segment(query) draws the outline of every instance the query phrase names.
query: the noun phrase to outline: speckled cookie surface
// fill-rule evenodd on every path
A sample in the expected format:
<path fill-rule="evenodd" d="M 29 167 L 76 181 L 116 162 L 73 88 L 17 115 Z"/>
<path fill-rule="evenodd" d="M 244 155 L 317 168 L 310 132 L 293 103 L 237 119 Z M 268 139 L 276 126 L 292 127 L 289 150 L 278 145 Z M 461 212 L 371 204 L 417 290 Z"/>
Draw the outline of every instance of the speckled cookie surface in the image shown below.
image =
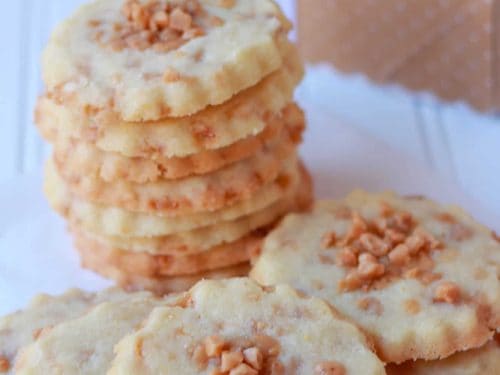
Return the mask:
<path fill-rule="evenodd" d="M 310 205 L 311 193 L 307 189 L 300 198 L 297 193 L 289 196 L 255 213 L 230 221 L 225 221 L 208 226 L 165 236 L 151 237 L 112 236 L 84 231 L 86 236 L 112 247 L 132 252 L 147 253 L 154 255 L 184 255 L 201 253 L 221 244 L 233 242 L 258 229 L 272 225 L 286 213 L 291 212 Z"/>
<path fill-rule="evenodd" d="M 78 317 L 83 314 L 93 306 L 104 301 L 117 300 L 126 298 L 126 294 L 118 289 L 112 289 L 97 293 L 87 293 L 77 289 L 73 289 L 59 296 L 52 296 L 44 294 L 36 296 L 25 309 L 18 311 L 4 317 L 0 318 L 0 373 L 5 374 L 9 374 L 13 373 L 14 361 L 18 351 L 22 347 L 29 344 L 34 341 L 44 328 L 50 327 L 64 321 Z"/>
<path fill-rule="evenodd" d="M 229 221 L 258 211 L 278 201 L 295 189 L 305 174 L 296 169 L 282 175 L 276 180 L 260 189 L 255 195 L 248 199 L 217 211 L 209 212 L 202 212 L 189 215 L 177 216 L 165 216 L 149 214 L 134 213 L 119 208 L 94 204 L 80 200 L 74 198 L 68 190 L 63 181 L 52 168 L 47 168 L 44 189 L 49 202 L 53 208 L 71 221 L 89 231 L 111 235 L 140 237 L 161 236 L 186 231 L 224 221 Z"/>
<path fill-rule="evenodd" d="M 140 329 L 126 337 L 116 346 L 116 354 L 110 374 L 156 374 L 160 373 L 197 374 L 229 373 L 234 374 L 329 374 L 385 374 L 383 365 L 370 350 L 365 338 L 355 326 L 337 317 L 327 304 L 318 299 L 301 297 L 287 285 L 265 290 L 247 278 L 221 281 L 203 281 L 194 286 L 176 306 L 163 306 L 154 310 Z"/>
<path fill-rule="evenodd" d="M 111 108 L 127 121 L 154 120 L 169 116 L 176 117 L 192 114 L 208 106 L 222 103 L 240 91 L 253 85 L 280 67 L 283 61 L 280 45 L 289 27 L 289 23 L 274 2 L 267 0 L 222 2 L 218 0 L 182 1 L 161 0 L 152 2 L 115 0 L 98 0 L 81 7 L 74 15 L 58 26 L 53 34 L 43 55 L 43 77 L 49 92 L 59 100 L 74 106 L 92 108 Z"/>
<path fill-rule="evenodd" d="M 264 150 L 274 150 L 278 148 L 284 150 L 300 143 L 305 125 L 305 120 L 302 112 L 296 105 L 290 104 L 282 111 L 278 119 L 269 121 L 264 130 L 255 135 L 249 136 L 225 147 L 201 152 L 184 157 L 174 157 L 168 158 L 158 155 L 147 157 L 128 157 L 118 152 L 102 150 L 90 141 L 73 139 L 69 138 L 58 141 L 54 144 L 54 158 L 60 163 L 67 163 L 84 175 L 96 176 L 107 182 L 124 180 L 139 183 L 153 182 L 163 179 L 177 179 L 195 175 L 200 175 L 210 173 L 252 156 Z"/>
<path fill-rule="evenodd" d="M 101 303 L 82 316 L 72 320 L 68 320 L 42 332 L 34 342 L 21 350 L 16 361 L 15 370 L 17 374 L 105 374 L 113 358 L 113 346 L 125 335 L 135 330 L 140 323 L 146 318 L 153 308 L 163 303 L 162 299 L 154 298 L 151 294 L 144 292 L 132 294 L 121 300 Z"/>
<path fill-rule="evenodd" d="M 378 354 L 385 361 L 398 363 L 411 359 L 435 359 L 449 356 L 455 352 L 482 346 L 500 326 L 500 284 L 498 280 L 500 265 L 500 245 L 497 237 L 457 208 L 442 206 L 419 197 L 402 198 L 391 193 L 371 194 L 357 190 L 342 201 L 318 202 L 311 214 L 291 215 L 265 240 L 262 254 L 251 273 L 252 277 L 263 284 L 288 283 L 302 291 L 325 299 L 365 330 L 374 340 Z"/>
<path fill-rule="evenodd" d="M 183 157 L 210 150 L 215 150 L 225 147 L 245 138 L 260 133 L 271 122 L 280 120 L 279 114 L 293 98 L 293 91 L 302 76 L 302 65 L 293 46 L 289 53 L 284 66 L 264 79 L 255 86 L 247 89 L 221 105 L 208 108 L 191 116 L 173 119 L 169 118 L 153 122 L 126 122 L 117 117 L 117 115 L 104 110 L 87 113 L 60 104 L 44 95 L 38 101 L 35 113 L 36 122 L 42 134 L 50 141 L 63 142 L 69 138 L 85 140 L 91 142 L 104 151 L 112 151 L 131 157 L 159 158 Z"/>
<path fill-rule="evenodd" d="M 121 208 L 132 212 L 153 213 L 169 213 L 175 215 L 183 215 L 206 211 L 215 211 L 249 198 L 260 189 L 273 181 L 281 174 L 294 168 L 297 164 L 294 145 L 289 147 L 262 150 L 249 158 L 233 164 L 209 174 L 194 176 L 173 180 L 162 180 L 142 184 L 125 181 L 106 182 L 98 176 L 84 175 L 67 162 L 51 159 L 47 168 L 55 168 L 64 181 L 70 191 L 78 198 L 89 202 Z"/>
<path fill-rule="evenodd" d="M 253 255 L 257 253 L 263 238 L 267 232 L 263 230 L 250 233 L 232 242 L 220 244 L 200 253 L 181 255 L 152 255 L 146 252 L 138 253 L 114 247 L 104 242 L 100 242 L 80 232 L 76 228 L 72 228 L 75 246 L 81 258 L 82 264 L 104 275 L 101 269 L 116 268 L 126 274 L 136 275 L 146 277 L 154 277 L 191 275 L 229 267 L 249 261 Z"/>

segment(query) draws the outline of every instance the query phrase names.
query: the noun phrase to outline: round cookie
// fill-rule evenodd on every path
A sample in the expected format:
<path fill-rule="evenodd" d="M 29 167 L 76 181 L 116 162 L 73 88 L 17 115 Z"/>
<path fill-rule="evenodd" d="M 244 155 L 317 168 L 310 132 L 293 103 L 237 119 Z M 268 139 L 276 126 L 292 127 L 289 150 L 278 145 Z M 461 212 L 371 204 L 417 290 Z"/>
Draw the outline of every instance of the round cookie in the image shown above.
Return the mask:
<path fill-rule="evenodd" d="M 0 373 L 5 374 L 9 374 L 13 373 L 13 367 L 16 355 L 20 348 L 33 342 L 42 331 L 42 329 L 46 329 L 67 320 L 73 319 L 82 315 L 88 310 L 94 306 L 105 301 L 116 301 L 125 299 L 128 295 L 119 289 L 110 289 L 97 293 L 89 293 L 76 289 L 72 289 L 59 296 L 54 296 L 43 294 L 36 296 L 25 309 L 21 310 L 0 318 Z"/>
<path fill-rule="evenodd" d="M 59 174 L 67 185 L 69 190 L 77 197 L 86 201 L 116 207 L 135 212 L 152 213 L 163 212 L 177 215 L 190 214 L 202 211 L 215 211 L 249 198 L 262 187 L 273 181 L 282 173 L 295 167 L 296 162 L 295 146 L 268 150 L 264 149 L 250 158 L 233 164 L 209 174 L 189 177 L 177 180 L 162 180 L 150 183 L 140 184 L 124 181 L 118 181 L 108 182 L 101 180 L 98 176 L 82 175 L 81 171 L 66 163 L 60 164 L 55 158 L 51 161 Z"/>
<path fill-rule="evenodd" d="M 153 122 L 125 122 L 111 112 L 103 110 L 82 112 L 58 103 L 47 96 L 40 97 L 35 108 L 35 121 L 43 136 L 52 142 L 63 142 L 69 138 L 85 140 L 94 144 L 101 150 L 115 152 L 131 157 L 160 158 L 184 157 L 229 146 L 237 142 L 260 133 L 271 123 L 279 122 L 283 111 L 293 99 L 293 91 L 302 77 L 303 69 L 295 47 L 289 45 L 286 62 L 284 66 L 264 79 L 256 85 L 235 96 L 229 101 L 218 106 L 208 108 L 191 116 L 174 119 L 170 118 Z"/>
<path fill-rule="evenodd" d="M 283 118 L 278 121 L 271 121 L 263 131 L 254 136 L 250 136 L 228 146 L 218 149 L 205 151 L 184 157 L 165 158 L 161 156 L 153 159 L 140 157 L 128 157 L 116 152 L 102 151 L 90 142 L 73 139 L 66 139 L 55 143 L 54 148 L 54 159 L 60 163 L 64 162 L 71 165 L 83 175 L 95 175 L 107 182 L 122 180 L 139 183 L 152 182 L 163 179 L 177 179 L 195 175 L 207 174 L 249 157 L 262 150 L 270 150 L 279 147 L 283 149 L 300 143 L 305 125 L 303 112 L 293 103 L 283 111 Z"/>
<path fill-rule="evenodd" d="M 301 171 L 293 170 L 280 176 L 273 182 L 265 186 L 248 199 L 217 211 L 209 212 L 202 212 L 189 215 L 177 216 L 171 216 L 135 213 L 118 208 L 94 204 L 76 199 L 70 194 L 62 179 L 57 174 L 53 168 L 46 168 L 44 187 L 46 196 L 51 206 L 62 215 L 78 225 L 83 227 L 88 231 L 110 235 L 138 237 L 161 236 L 194 229 L 225 221 L 229 221 L 258 211 L 278 201 L 296 188 L 299 181 L 304 179 L 307 173 L 302 166 Z"/>
<path fill-rule="evenodd" d="M 79 228 L 86 236 L 98 242 L 117 248 L 132 252 L 147 253 L 154 255 L 181 255 L 194 254 L 206 251 L 221 244 L 235 241 L 253 231 L 263 227 L 269 226 L 274 223 L 286 213 L 300 209 L 310 204 L 310 198 L 305 197 L 301 199 L 296 194 L 285 198 L 258 212 L 239 218 L 234 221 L 227 221 L 185 232 L 177 233 L 166 236 L 152 237 L 136 237 L 110 236 L 86 231 Z"/>
<path fill-rule="evenodd" d="M 491 231 L 477 223 L 458 208 L 442 206 L 419 197 L 402 198 L 390 193 L 372 194 L 357 190 L 342 201 L 318 202 L 311 214 L 289 215 L 265 240 L 261 256 L 251 273 L 252 277 L 265 285 L 287 283 L 304 292 L 323 298 L 361 327 L 373 338 L 378 355 L 385 361 L 399 363 L 412 359 L 436 359 L 448 356 L 456 352 L 482 346 L 500 326 L 500 284 L 498 280 L 500 261 L 500 244 Z"/>
<path fill-rule="evenodd" d="M 188 281 L 192 281 L 198 274 L 211 271 L 216 271 L 220 268 L 230 268 L 236 265 L 249 260 L 259 251 L 262 240 L 270 228 L 259 228 L 234 242 L 222 244 L 206 250 L 204 252 L 184 255 L 150 255 L 146 253 L 134 253 L 113 246 L 105 242 L 105 237 L 99 241 L 91 237 L 77 228 L 73 227 L 76 247 L 79 252 L 84 266 L 104 275 L 119 281 L 120 285 L 140 285 L 144 282 L 150 285 L 147 289 L 171 290 L 175 290 L 171 279 L 180 276 L 191 276 Z M 294 194 L 294 203 L 288 210 L 301 211 L 310 207 L 312 196 L 312 182 L 306 171 L 302 167 L 301 174 L 302 184 Z M 167 278 L 166 283 L 161 282 L 157 283 L 153 279 L 163 279 Z M 175 280 L 176 284 L 180 283 L 184 286 L 184 282 Z"/>
<path fill-rule="evenodd" d="M 411 362 L 400 365 L 391 365 L 386 368 L 388 375 L 438 375 L 442 374 L 451 375 L 498 375 L 500 367 L 500 336 L 497 341 L 493 340 L 481 348 L 455 354 L 443 360 L 429 361 L 420 360 L 415 362 Z"/>
<path fill-rule="evenodd" d="M 100 273 L 99 269 L 111 266 L 129 274 L 150 277 L 189 275 L 229 267 L 249 261 L 251 257 L 257 253 L 263 238 L 267 232 L 263 230 L 255 231 L 235 241 L 219 245 L 200 253 L 184 255 L 151 255 L 147 253 L 130 252 L 104 243 L 87 236 L 73 227 L 71 231 L 73 235 L 75 246 L 84 264 L 90 264 L 92 269 Z"/>
<path fill-rule="evenodd" d="M 308 375 L 315 374 L 385 374 L 383 364 L 371 351 L 365 338 L 355 326 L 339 318 L 327 304 L 319 299 L 302 297 L 295 291 L 284 284 L 273 288 L 262 288 L 247 278 L 218 281 L 203 281 L 194 286 L 176 305 L 164 306 L 154 309 L 141 328 L 122 339 L 116 347 L 116 354 L 109 374 L 156 374 L 161 373 L 190 374 L 256 374 L 260 373 Z"/>
<path fill-rule="evenodd" d="M 208 106 L 223 103 L 239 92 L 254 85 L 267 75 L 278 69 L 283 64 L 283 43 L 290 25 L 276 4 L 269 0 L 221 2 L 217 0 L 182 1 L 166 0 L 152 1 L 97 0 L 81 7 L 75 14 L 56 28 L 44 52 L 42 61 L 43 77 L 49 93 L 67 105 L 83 108 L 109 109 L 128 121 L 142 121 L 190 115 Z"/>
<path fill-rule="evenodd" d="M 33 343 L 23 348 L 19 353 L 15 366 L 15 374 L 105 374 L 113 358 L 113 347 L 122 337 L 131 332 L 146 318 L 153 308 L 166 302 L 163 300 L 154 298 L 151 294 L 144 292 L 140 293 L 132 294 L 120 301 L 104 302 L 98 305 L 81 317 L 63 322 L 50 329 L 44 330 Z"/>

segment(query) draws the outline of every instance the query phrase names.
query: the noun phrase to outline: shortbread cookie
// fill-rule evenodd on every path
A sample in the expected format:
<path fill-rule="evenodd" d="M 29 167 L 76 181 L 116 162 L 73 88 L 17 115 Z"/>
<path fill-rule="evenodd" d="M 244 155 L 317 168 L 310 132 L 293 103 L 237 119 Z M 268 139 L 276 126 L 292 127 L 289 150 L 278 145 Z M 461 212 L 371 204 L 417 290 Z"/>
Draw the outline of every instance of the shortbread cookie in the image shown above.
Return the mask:
<path fill-rule="evenodd" d="M 325 374 L 385 374 L 383 364 L 371 351 L 365 338 L 355 326 L 339 318 L 327 304 L 319 299 L 302 297 L 290 287 L 281 285 L 271 288 L 262 288 L 247 278 L 218 281 L 203 281 L 194 286 L 176 305 L 155 308 L 141 328 L 122 339 L 116 347 L 116 354 L 109 374 L 157 374 L 161 373 L 184 374 L 292 374 L 298 375 Z"/>
<path fill-rule="evenodd" d="M 108 301 L 122 300 L 126 298 L 126 293 L 118 289 L 111 289 L 98 293 L 88 293 L 77 289 L 73 289 L 60 296 L 52 296 L 44 294 L 36 296 L 26 308 L 6 316 L 0 318 L 0 374 L 9 374 L 13 373 L 13 367 L 15 358 L 19 349 L 33 342 L 43 329 L 56 325 L 63 321 L 76 318 L 82 315 L 89 309 L 97 304 Z"/>
<path fill-rule="evenodd" d="M 176 292 L 182 292 L 187 290 L 199 281 L 203 279 L 222 279 L 236 277 L 247 276 L 251 266 L 248 262 L 225 268 L 189 275 L 185 275 L 169 277 L 147 277 L 136 275 L 132 275 L 121 270 L 110 264 L 99 264 L 98 259 L 96 261 L 92 260 L 88 263 L 84 261 L 83 266 L 113 280 L 119 285 L 129 291 L 138 291 L 147 290 L 159 295 Z"/>
<path fill-rule="evenodd" d="M 139 237 L 162 236 L 194 229 L 225 221 L 229 221 L 258 211 L 278 201 L 295 188 L 306 172 L 293 171 L 281 175 L 273 182 L 265 186 L 252 197 L 236 204 L 213 212 L 202 212 L 190 215 L 176 216 L 171 216 L 134 213 L 115 207 L 103 206 L 86 202 L 72 197 L 62 181 L 52 168 L 46 168 L 46 173 L 44 190 L 49 202 L 53 208 L 66 218 L 89 231 L 111 235 Z"/>
<path fill-rule="evenodd" d="M 54 144 L 54 158 L 58 164 L 67 163 L 80 171 L 82 175 L 96 176 L 106 182 L 127 181 L 141 184 L 163 180 L 178 179 L 195 175 L 208 174 L 249 157 L 265 148 L 269 149 L 274 144 L 278 142 L 276 138 L 285 134 L 283 128 L 270 126 L 263 132 L 220 150 L 209 151 L 182 158 L 166 158 L 152 159 L 135 157 L 131 158 L 115 152 L 105 152 L 88 142 L 70 139 Z"/>
<path fill-rule="evenodd" d="M 109 236 L 90 232 L 83 230 L 86 236 L 112 247 L 134 252 L 143 252 L 155 255 L 181 255 L 194 254 L 208 250 L 221 244 L 235 241 L 253 231 L 263 227 L 273 226 L 285 213 L 303 211 L 309 209 L 312 203 L 312 186 L 308 180 L 304 179 L 303 185 L 291 195 L 258 212 L 231 221 L 227 221 L 190 231 L 172 234 L 167 236 L 151 237 L 139 237 Z"/>
<path fill-rule="evenodd" d="M 251 273 L 253 278 L 264 284 L 287 283 L 303 291 L 323 298 L 361 327 L 374 339 L 379 356 L 385 361 L 399 363 L 412 359 L 424 359 L 429 360 L 446 357 L 456 352 L 482 346 L 500 326 L 500 284 L 498 280 L 500 265 L 500 243 L 492 232 L 476 222 L 458 208 L 442 206 L 422 198 L 402 198 L 390 193 L 374 194 L 358 191 L 350 195 L 343 201 L 319 202 L 311 214 L 290 215 L 265 241 L 262 254 Z"/>
<path fill-rule="evenodd" d="M 105 374 L 113 358 L 113 347 L 125 335 L 135 330 L 151 311 L 155 307 L 165 303 L 163 299 L 158 299 L 146 292 L 132 294 L 123 300 L 101 303 L 81 317 L 63 322 L 50 329 L 43 330 L 35 342 L 22 349 L 19 353 L 15 366 L 16 374 Z"/>
<path fill-rule="evenodd" d="M 279 175 L 297 166 L 295 147 L 289 147 L 285 149 L 263 150 L 252 157 L 233 164 L 210 174 L 189 177 L 177 180 L 164 180 L 143 184 L 132 183 L 127 181 L 106 182 L 95 176 L 83 175 L 68 164 L 59 164 L 53 159 L 57 171 L 67 185 L 69 190 L 77 197 L 86 201 L 116 207 L 135 212 L 153 213 L 160 212 L 169 212 L 177 215 L 190 214 L 202 211 L 215 211 L 249 198 L 261 188 L 275 180 Z"/>
<path fill-rule="evenodd" d="M 468 351 L 455 354 L 443 360 L 429 361 L 420 360 L 415 362 L 411 362 L 400 365 L 389 365 L 386 372 L 391 375 L 498 375 L 500 372 L 500 342 L 493 340 L 483 347 Z"/>
<path fill-rule="evenodd" d="M 125 180 L 130 182 L 143 183 L 152 182 L 163 179 L 177 179 L 195 175 L 207 174 L 249 157 L 263 150 L 268 150 L 280 148 L 285 152 L 289 148 L 300 143 L 302 139 L 302 133 L 305 127 L 305 121 L 302 111 L 295 105 L 289 105 L 283 112 L 283 118 L 269 123 L 263 131 L 254 136 L 250 136 L 228 146 L 219 149 L 206 151 L 185 157 L 164 158 L 160 156 L 154 159 L 138 157 L 131 158 L 116 152 L 108 152 L 102 151 L 90 142 L 71 139 L 67 139 L 54 145 L 54 156 L 57 161 L 71 165 L 83 175 L 95 175 L 105 181 Z"/>
<path fill-rule="evenodd" d="M 239 218 L 234 221 L 228 221 L 184 232 L 158 237 L 137 237 L 109 236 L 82 230 L 86 236 L 110 246 L 132 252 L 147 253 L 154 255 L 181 255 L 194 254 L 202 252 L 224 243 L 232 242 L 259 228 L 273 224 L 286 213 L 298 210 L 309 203 L 310 197 L 301 199 L 294 194 L 271 205 L 258 212 Z"/>
<path fill-rule="evenodd" d="M 290 26 L 277 5 L 272 0 L 236 0 L 226 4 L 217 0 L 181 1 L 166 0 L 148 1 L 98 0 L 81 7 L 74 15 L 58 26 L 51 37 L 43 56 L 43 77 L 49 93 L 67 105 L 85 108 L 109 108 L 128 121 L 141 121 L 190 115 L 208 106 L 223 103 L 239 92 L 254 85 L 267 75 L 278 69 L 283 64 L 283 43 Z"/>
<path fill-rule="evenodd" d="M 302 66 L 294 46 L 289 46 L 286 60 L 284 66 L 253 87 L 237 95 L 229 101 L 218 106 L 208 108 L 196 114 L 187 117 L 150 122 L 125 122 L 108 110 L 82 112 L 65 106 L 46 96 L 42 96 L 38 101 L 35 112 L 35 121 L 44 137 L 53 142 L 62 142 L 69 138 L 85 140 L 93 143 L 102 150 L 116 152 L 131 157 L 160 158 L 182 157 L 225 147 L 261 132 L 270 123 L 279 121 L 281 112 L 292 101 L 294 88 L 302 77 Z"/>
<path fill-rule="evenodd" d="M 219 245 L 200 253 L 183 255 L 153 255 L 146 253 L 131 252 L 111 246 L 103 242 L 99 242 L 74 228 L 71 229 L 74 238 L 75 246 L 79 253 L 83 263 L 99 273 L 101 268 L 105 269 L 110 266 L 121 270 L 126 274 L 148 277 L 191 275 L 228 267 L 247 262 L 259 251 L 259 247 L 268 230 L 262 229 L 251 233 L 235 241 Z"/>

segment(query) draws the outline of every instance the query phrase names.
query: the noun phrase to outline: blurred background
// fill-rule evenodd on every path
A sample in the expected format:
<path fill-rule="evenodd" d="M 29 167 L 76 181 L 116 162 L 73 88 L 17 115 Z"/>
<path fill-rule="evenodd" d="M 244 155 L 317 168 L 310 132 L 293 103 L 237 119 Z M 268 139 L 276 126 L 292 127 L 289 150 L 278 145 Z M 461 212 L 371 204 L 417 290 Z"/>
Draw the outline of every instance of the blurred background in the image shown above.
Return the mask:
<path fill-rule="evenodd" d="M 414 94 L 394 84 L 377 86 L 360 74 L 342 74 L 331 65 L 316 59 L 314 65 L 308 67 L 323 79 L 316 80 L 318 88 L 308 86 L 308 90 L 329 91 L 331 95 L 318 97 L 318 102 L 322 101 L 336 113 L 335 121 L 342 121 L 384 142 L 389 147 L 395 148 L 463 188 L 465 192 L 494 212 L 500 213 L 500 118 L 490 111 L 486 113 L 477 112 L 464 102 L 445 103 L 428 94 Z M 5 2 L 3 10 L 0 15 L 0 118 L 2 122 L 0 129 L 0 182 L 13 179 L 20 175 L 40 173 L 41 166 L 47 151 L 32 123 L 32 110 L 37 95 L 42 89 L 39 63 L 41 51 L 53 26 L 69 14 L 83 0 L 18 0 Z M 291 0 L 281 0 L 284 9 L 292 19 L 309 17 L 304 7 Z"/>

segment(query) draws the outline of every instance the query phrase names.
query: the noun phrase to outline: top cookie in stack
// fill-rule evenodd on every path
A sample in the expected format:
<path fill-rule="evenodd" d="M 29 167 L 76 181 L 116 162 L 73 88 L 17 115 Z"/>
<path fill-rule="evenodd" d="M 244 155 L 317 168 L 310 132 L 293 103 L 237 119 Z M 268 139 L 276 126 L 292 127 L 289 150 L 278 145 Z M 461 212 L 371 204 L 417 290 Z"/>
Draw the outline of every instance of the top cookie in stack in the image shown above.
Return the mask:
<path fill-rule="evenodd" d="M 272 0 L 140 0 L 97 0 L 81 8 L 55 30 L 43 55 L 43 77 L 48 91 L 39 99 L 36 110 L 36 122 L 44 137 L 54 145 L 54 153 L 47 167 L 45 190 L 52 206 L 67 218 L 84 265 L 127 286 L 163 292 L 186 288 L 200 278 L 236 275 L 246 272 L 247 262 L 269 228 L 288 212 L 304 209 L 311 201 L 311 182 L 296 153 L 305 124 L 303 113 L 293 101 L 293 92 L 303 75 L 303 68 L 295 47 L 286 38 L 291 25 Z"/>

